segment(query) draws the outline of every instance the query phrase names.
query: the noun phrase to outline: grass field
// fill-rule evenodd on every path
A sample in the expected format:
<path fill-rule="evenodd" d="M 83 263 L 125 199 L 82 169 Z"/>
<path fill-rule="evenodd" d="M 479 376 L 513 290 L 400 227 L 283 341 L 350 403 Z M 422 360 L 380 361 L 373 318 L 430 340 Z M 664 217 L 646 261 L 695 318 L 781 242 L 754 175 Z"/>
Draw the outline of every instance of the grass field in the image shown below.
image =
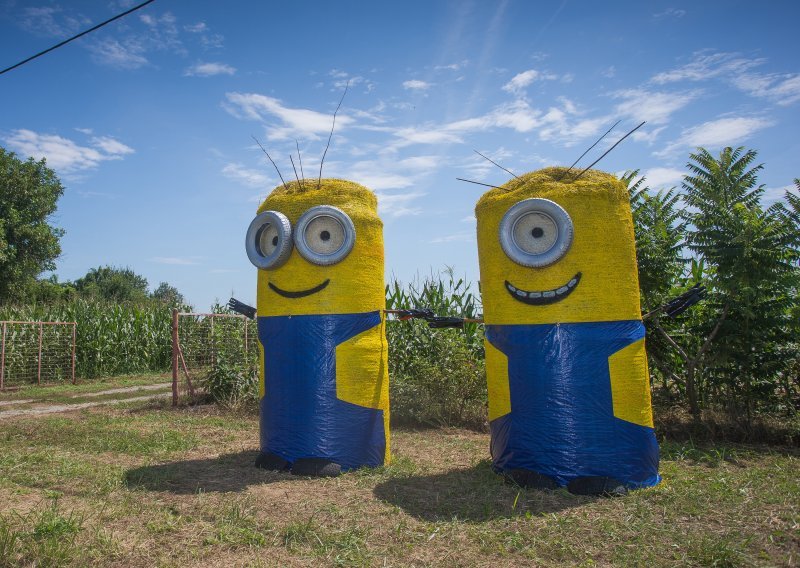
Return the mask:
<path fill-rule="evenodd" d="M 526 491 L 505 484 L 490 471 L 487 434 L 457 429 L 393 430 L 394 462 L 386 468 L 353 472 L 334 479 L 306 479 L 254 469 L 258 434 L 257 417 L 203 406 L 173 410 L 163 401 L 92 409 L 60 415 L 0 420 L 0 566 L 357 566 L 596 566 L 698 566 L 797 565 L 800 558 L 800 455 L 793 449 L 733 445 L 696 447 L 689 443 L 662 443 L 662 485 L 615 499 L 594 499 L 557 492 Z"/>

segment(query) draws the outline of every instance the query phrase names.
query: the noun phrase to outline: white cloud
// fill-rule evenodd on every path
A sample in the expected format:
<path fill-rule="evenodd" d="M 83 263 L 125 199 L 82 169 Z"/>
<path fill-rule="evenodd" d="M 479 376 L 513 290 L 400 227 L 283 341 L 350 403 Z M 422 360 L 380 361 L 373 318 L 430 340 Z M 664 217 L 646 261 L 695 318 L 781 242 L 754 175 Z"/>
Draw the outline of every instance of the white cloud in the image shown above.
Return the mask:
<path fill-rule="evenodd" d="M 93 59 L 98 63 L 114 67 L 125 69 L 136 69 L 148 64 L 147 58 L 143 55 L 144 49 L 140 44 L 134 42 L 130 42 L 124 45 L 115 39 L 107 38 L 88 45 L 93 55 Z"/>
<path fill-rule="evenodd" d="M 462 61 L 446 65 L 438 65 L 434 67 L 434 70 L 445 70 L 458 71 L 466 67 L 469 63 L 468 59 L 461 60 Z"/>
<path fill-rule="evenodd" d="M 663 124 L 667 122 L 672 114 L 687 105 L 699 95 L 697 91 L 681 92 L 662 92 L 650 91 L 639 88 L 616 91 L 612 96 L 623 101 L 616 106 L 616 113 L 632 118 L 637 121 L 646 121 L 651 124 Z"/>
<path fill-rule="evenodd" d="M 218 75 L 231 75 L 235 74 L 236 70 L 234 67 L 223 63 L 213 62 L 208 62 L 206 63 L 198 63 L 185 70 L 184 76 L 193 76 L 206 77 Z"/>
<path fill-rule="evenodd" d="M 732 79 L 734 85 L 752 96 L 766 98 L 773 101 L 782 106 L 787 106 L 800 100 L 800 74 L 759 74 L 751 73 L 737 76 Z"/>
<path fill-rule="evenodd" d="M 707 122 L 684 130 L 679 138 L 668 145 L 664 150 L 655 153 L 656 156 L 667 156 L 684 147 L 695 147 L 699 146 L 715 148 L 732 145 L 740 143 L 758 131 L 773 125 L 771 121 L 766 119 L 753 117 L 730 117 Z"/>
<path fill-rule="evenodd" d="M 502 90 L 519 96 L 524 92 L 525 88 L 537 80 L 553 80 L 558 78 L 556 75 L 540 72 L 534 69 L 530 69 L 516 75 L 507 83 L 502 88 Z"/>
<path fill-rule="evenodd" d="M 190 33 L 202 33 L 208 31 L 208 27 L 206 23 L 201 21 L 195 24 L 184 25 L 184 30 Z"/>
<path fill-rule="evenodd" d="M 652 145 L 656 140 L 661 132 L 666 129 L 666 126 L 661 126 L 661 127 L 650 129 L 640 129 L 635 132 L 631 135 L 631 139 L 638 142 L 643 142 Z"/>
<path fill-rule="evenodd" d="M 174 265 L 195 265 L 199 264 L 195 257 L 184 258 L 180 257 L 154 257 L 148 260 L 153 262 L 161 264 Z"/>
<path fill-rule="evenodd" d="M 270 179 L 264 174 L 258 170 L 250 169 L 239 163 L 227 163 L 222 170 L 222 174 L 229 178 L 239 182 L 248 187 L 262 187 L 266 186 L 270 183 Z"/>
<path fill-rule="evenodd" d="M 23 11 L 18 23 L 21 27 L 27 31 L 38 35 L 54 37 L 63 37 L 74 34 L 79 31 L 81 27 L 88 25 L 89 21 L 86 17 L 80 15 L 74 16 L 65 14 L 60 7 L 46 7 L 28 7 Z"/>
<path fill-rule="evenodd" d="M 410 202 L 415 199 L 425 196 L 427 194 L 420 192 L 413 192 L 394 194 L 390 194 L 377 192 L 379 212 L 382 216 L 395 218 L 405 216 L 421 214 L 422 208 L 411 206 Z"/>
<path fill-rule="evenodd" d="M 92 146 L 81 146 L 72 140 L 56 135 L 42 134 L 26 129 L 18 129 L 2 139 L 8 146 L 20 154 L 38 159 L 45 158 L 49 166 L 65 174 L 96 168 L 102 161 L 121 159 L 125 155 L 133 153 L 133 149 L 111 137 L 96 137 L 91 139 Z"/>
<path fill-rule="evenodd" d="M 472 242 L 476 240 L 476 234 L 473 232 L 467 232 L 465 231 L 439 237 L 430 240 L 429 243 L 434 244 L 457 242 Z"/>
<path fill-rule="evenodd" d="M 398 147 L 414 144 L 439 144 L 456 143 L 462 141 L 459 137 L 452 133 L 446 132 L 435 126 L 431 126 L 433 127 L 422 129 L 414 127 L 402 128 L 394 132 L 395 136 L 399 137 L 402 141 L 395 146 Z"/>
<path fill-rule="evenodd" d="M 260 94 L 231 92 L 226 94 L 227 103 L 223 105 L 228 112 L 238 118 L 256 120 L 265 122 L 268 117 L 277 118 L 283 126 L 268 126 L 268 139 L 273 140 L 293 139 L 298 137 L 315 138 L 322 134 L 327 135 L 331 129 L 333 114 L 322 113 L 308 109 L 285 107 L 280 100 Z M 340 132 L 355 121 L 345 114 L 339 113 L 336 118 L 336 131 Z"/>
<path fill-rule="evenodd" d="M 695 52 L 693 61 L 681 67 L 655 75 L 650 81 L 657 84 L 663 84 L 682 81 L 700 81 L 731 74 L 738 75 L 752 68 L 763 64 L 766 59 L 750 59 L 744 58 L 735 53 L 711 53 L 707 51 Z"/>
<path fill-rule="evenodd" d="M 667 8 L 667 9 L 659 13 L 653 15 L 653 19 L 659 19 L 672 18 L 677 19 L 681 18 L 686 15 L 686 11 L 682 9 L 671 8 Z"/>
<path fill-rule="evenodd" d="M 667 186 L 671 187 L 677 184 L 683 180 L 684 172 L 676 169 L 660 167 L 655 167 L 644 172 L 644 176 L 646 179 L 646 185 L 652 189 L 656 189 Z"/>
<path fill-rule="evenodd" d="M 786 186 L 766 188 L 763 197 L 763 202 L 767 205 L 783 200 L 786 192 L 791 192 L 795 193 L 795 186 L 791 185 L 786 185 Z"/>
<path fill-rule="evenodd" d="M 402 83 L 403 88 L 407 90 L 417 90 L 422 91 L 426 90 L 431 87 L 430 83 L 420 80 L 407 80 Z"/>

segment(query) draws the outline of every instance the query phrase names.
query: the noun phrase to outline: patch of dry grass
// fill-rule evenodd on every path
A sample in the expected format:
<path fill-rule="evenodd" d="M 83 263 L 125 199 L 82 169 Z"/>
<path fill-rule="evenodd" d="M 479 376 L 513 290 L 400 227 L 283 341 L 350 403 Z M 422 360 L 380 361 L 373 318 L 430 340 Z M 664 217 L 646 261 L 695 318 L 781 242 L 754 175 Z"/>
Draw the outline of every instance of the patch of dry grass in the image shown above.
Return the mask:
<path fill-rule="evenodd" d="M 794 565 L 800 556 L 798 457 L 796 450 L 776 447 L 731 445 L 695 446 L 689 443 L 662 443 L 662 485 L 617 499 L 595 499 L 556 492 L 526 491 L 503 483 L 490 469 L 487 434 L 457 429 L 393 430 L 394 462 L 383 468 L 352 472 L 335 479 L 308 479 L 258 470 L 252 466 L 257 452 L 257 418 L 205 406 L 173 410 L 160 403 L 143 406 L 104 408 L 52 418 L 28 418 L 5 421 L 0 428 L 3 451 L 0 457 L 0 566 L 33 565 L 38 550 L 73 566 L 383 566 L 622 565 L 683 566 Z M 38 547 L 33 527 L 48 514 L 55 519 L 52 531 L 68 532 L 65 550 Z M 4 546 L 3 534 L 17 534 L 14 544 Z M 61 541 L 43 539 L 47 547 Z"/>

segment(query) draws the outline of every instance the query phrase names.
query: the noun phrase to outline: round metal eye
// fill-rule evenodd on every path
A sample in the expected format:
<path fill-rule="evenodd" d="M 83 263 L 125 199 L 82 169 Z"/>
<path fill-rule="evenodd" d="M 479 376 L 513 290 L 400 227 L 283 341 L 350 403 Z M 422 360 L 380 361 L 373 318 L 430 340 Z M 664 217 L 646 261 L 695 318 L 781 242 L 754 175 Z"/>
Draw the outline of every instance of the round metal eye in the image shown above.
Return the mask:
<path fill-rule="evenodd" d="M 261 269 L 273 269 L 279 267 L 289 258 L 292 248 L 292 234 L 291 225 L 287 217 L 281 213 L 274 211 L 263 211 L 251 222 L 246 234 L 246 251 L 249 259 L 254 266 Z"/>
<path fill-rule="evenodd" d="M 573 238 L 573 223 L 567 212 L 555 202 L 540 198 L 532 198 L 518 202 L 506 212 L 500 224 L 499 239 L 504 252 L 513 261 L 523 266 L 536 268 L 550 265 L 563 257 L 570 248 Z"/>
<path fill-rule="evenodd" d="M 310 262 L 319 265 L 331 265 L 339 262 L 345 258 L 353 248 L 356 236 L 354 224 L 347 214 L 335 207 L 326 205 L 310 208 L 298 220 L 294 237 L 297 250 L 301 256 Z"/>

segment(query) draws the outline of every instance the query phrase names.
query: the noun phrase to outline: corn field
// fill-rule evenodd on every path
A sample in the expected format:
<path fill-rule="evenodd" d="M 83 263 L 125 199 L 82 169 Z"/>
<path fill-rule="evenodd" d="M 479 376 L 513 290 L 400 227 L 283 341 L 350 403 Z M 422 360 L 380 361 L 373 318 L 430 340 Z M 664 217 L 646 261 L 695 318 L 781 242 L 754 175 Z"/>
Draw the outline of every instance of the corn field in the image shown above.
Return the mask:
<path fill-rule="evenodd" d="M 77 322 L 76 353 L 76 376 L 82 380 L 122 374 L 148 372 L 167 372 L 171 367 L 171 315 L 169 309 L 155 302 L 138 305 L 105 303 L 80 299 L 67 303 L 44 306 L 0 307 L 0 320 L 50 321 Z"/>

